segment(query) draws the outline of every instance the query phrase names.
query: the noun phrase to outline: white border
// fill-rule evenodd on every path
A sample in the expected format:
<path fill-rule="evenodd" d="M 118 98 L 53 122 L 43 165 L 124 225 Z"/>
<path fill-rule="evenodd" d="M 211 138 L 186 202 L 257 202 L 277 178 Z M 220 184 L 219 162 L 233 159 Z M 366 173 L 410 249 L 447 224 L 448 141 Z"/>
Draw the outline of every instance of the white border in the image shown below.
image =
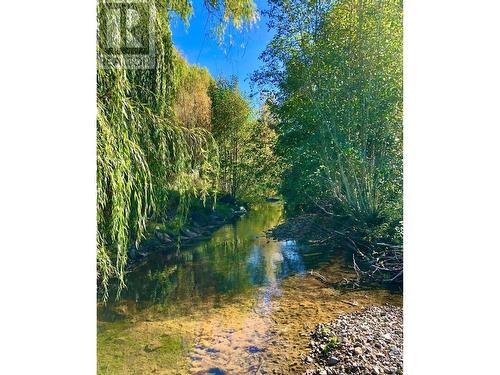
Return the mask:
<path fill-rule="evenodd" d="M 7 2 L 2 4 L 0 30 L 2 36 L 1 83 L 1 124 L 0 147 L 2 208 L 0 212 L 2 233 L 0 278 L 2 305 L 0 310 L 1 374 L 77 374 L 88 375 L 96 372 L 95 277 L 95 160 L 96 3 L 92 1 L 58 1 Z"/>
<path fill-rule="evenodd" d="M 499 114 L 499 3 L 495 1 L 456 1 L 405 0 L 405 374 L 490 374 L 498 372 L 497 351 L 500 334 L 497 301 L 500 268 L 498 231 L 499 223 Z M 1 62 L 2 82 L 0 151 L 2 208 L 0 212 L 2 233 L 0 284 L 2 288 L 0 374 L 94 374 L 95 368 L 95 3 L 54 1 L 9 2 L 3 4 L 0 28 L 3 51 Z"/>
<path fill-rule="evenodd" d="M 499 3 L 494 1 L 449 1 L 405 0 L 405 88 L 404 92 L 405 160 L 404 186 L 405 190 L 405 338 L 404 359 L 405 375 L 436 374 L 492 374 L 498 372 L 498 340 L 500 336 L 497 308 L 500 261 L 500 247 L 496 234 L 499 230 L 499 184 L 498 130 L 500 123 L 498 114 L 500 81 L 499 76 Z"/>

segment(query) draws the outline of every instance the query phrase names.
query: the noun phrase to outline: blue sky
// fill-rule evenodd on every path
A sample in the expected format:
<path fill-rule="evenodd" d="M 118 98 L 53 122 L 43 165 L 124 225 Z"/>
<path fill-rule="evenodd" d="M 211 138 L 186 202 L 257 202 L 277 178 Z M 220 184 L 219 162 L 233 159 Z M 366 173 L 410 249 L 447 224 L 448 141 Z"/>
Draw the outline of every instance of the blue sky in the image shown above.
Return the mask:
<path fill-rule="evenodd" d="M 238 77 L 240 91 L 246 94 L 250 93 L 249 75 L 261 65 L 259 56 L 273 35 L 267 31 L 266 19 L 262 18 L 248 30 L 237 31 L 232 28 L 227 30 L 225 41 L 222 45 L 218 45 L 215 37 L 210 29 L 211 25 L 207 23 L 208 13 L 204 7 L 202 0 L 193 0 L 194 13 L 187 27 L 181 20 L 176 19 L 171 22 L 174 45 L 191 64 L 197 64 L 208 68 L 213 77 L 218 77 L 222 76 L 228 78 L 234 75 Z M 266 0 L 256 0 L 257 8 L 262 10 L 266 5 Z M 230 46 L 229 39 L 231 35 L 234 42 Z"/>

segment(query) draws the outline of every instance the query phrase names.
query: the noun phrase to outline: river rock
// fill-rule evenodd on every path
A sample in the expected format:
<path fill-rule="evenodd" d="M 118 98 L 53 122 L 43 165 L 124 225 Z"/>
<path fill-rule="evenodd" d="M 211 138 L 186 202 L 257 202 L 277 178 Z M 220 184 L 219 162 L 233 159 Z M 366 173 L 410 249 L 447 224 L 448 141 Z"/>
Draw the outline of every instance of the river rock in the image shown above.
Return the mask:
<path fill-rule="evenodd" d="M 390 305 L 384 306 L 373 306 L 363 310 L 339 316 L 335 321 L 318 325 L 315 331 L 311 333 L 311 351 L 308 357 L 313 359 L 312 363 L 308 360 L 303 362 L 309 367 L 304 374 L 317 375 L 323 373 L 340 375 L 355 374 L 363 375 L 368 374 L 373 375 L 392 374 L 403 375 L 403 316 L 401 307 Z M 334 346 L 330 345 L 333 339 L 338 343 Z M 331 358 L 337 358 L 337 362 Z"/>
<path fill-rule="evenodd" d="M 173 242 L 173 241 L 167 233 L 159 231 L 158 231 L 154 233 L 156 234 L 157 239 L 164 243 L 169 243 Z"/>
<path fill-rule="evenodd" d="M 338 358 L 334 356 L 330 356 L 328 359 L 327 364 L 330 366 L 336 365 L 339 361 L 339 359 Z"/>
<path fill-rule="evenodd" d="M 187 228 L 182 228 L 180 231 L 183 235 L 189 238 L 193 238 L 199 236 L 199 234 Z"/>

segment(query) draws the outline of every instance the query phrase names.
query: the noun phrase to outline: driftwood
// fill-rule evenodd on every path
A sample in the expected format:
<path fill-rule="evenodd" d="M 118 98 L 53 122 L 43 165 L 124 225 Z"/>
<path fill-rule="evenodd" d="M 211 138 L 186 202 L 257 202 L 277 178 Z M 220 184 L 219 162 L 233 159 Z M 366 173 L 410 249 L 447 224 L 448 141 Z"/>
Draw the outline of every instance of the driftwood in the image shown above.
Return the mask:
<path fill-rule="evenodd" d="M 263 358 L 261 356 L 260 358 L 260 363 L 255 372 L 256 375 L 258 374 L 264 362 Z"/>
<path fill-rule="evenodd" d="M 403 276 L 403 250 L 401 246 L 393 245 L 382 243 L 368 244 L 364 243 L 360 245 L 353 241 L 350 241 L 354 251 L 353 256 L 353 261 L 354 269 L 357 275 L 358 280 L 365 279 L 387 283 L 398 283 L 402 282 Z M 358 262 L 363 265 L 358 265 L 355 258 L 358 258 Z M 363 251 L 359 248 L 363 246 Z"/>
<path fill-rule="evenodd" d="M 326 243 L 340 238 L 353 252 L 352 258 L 354 271 L 356 272 L 356 280 L 343 280 L 340 284 L 347 285 L 352 285 L 353 288 L 358 287 L 362 284 L 369 284 L 375 282 L 400 284 L 403 280 L 403 248 L 399 245 L 380 242 L 370 243 L 366 241 L 358 239 L 352 233 L 335 230 L 330 230 L 318 225 L 316 226 L 329 234 L 326 238 L 314 242 L 319 243 Z"/>

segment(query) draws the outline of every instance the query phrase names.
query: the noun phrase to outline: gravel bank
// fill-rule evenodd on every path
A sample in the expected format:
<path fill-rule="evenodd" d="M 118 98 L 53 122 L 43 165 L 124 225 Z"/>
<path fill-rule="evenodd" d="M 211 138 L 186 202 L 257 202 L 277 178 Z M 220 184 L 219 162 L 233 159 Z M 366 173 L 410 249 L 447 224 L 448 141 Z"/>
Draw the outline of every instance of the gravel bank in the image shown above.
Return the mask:
<path fill-rule="evenodd" d="M 320 240 L 332 234 L 326 232 L 320 227 L 321 221 L 321 217 L 315 214 L 306 214 L 294 217 L 288 219 L 283 223 L 268 231 L 267 236 L 276 240 Z"/>
<path fill-rule="evenodd" d="M 403 308 L 390 305 L 383 306 L 373 306 L 357 312 L 343 315 L 334 321 L 326 324 L 319 324 L 316 329 L 311 335 L 311 354 L 305 358 L 305 362 L 309 368 L 303 375 L 356 374 L 369 375 L 374 374 L 403 374 Z"/>

